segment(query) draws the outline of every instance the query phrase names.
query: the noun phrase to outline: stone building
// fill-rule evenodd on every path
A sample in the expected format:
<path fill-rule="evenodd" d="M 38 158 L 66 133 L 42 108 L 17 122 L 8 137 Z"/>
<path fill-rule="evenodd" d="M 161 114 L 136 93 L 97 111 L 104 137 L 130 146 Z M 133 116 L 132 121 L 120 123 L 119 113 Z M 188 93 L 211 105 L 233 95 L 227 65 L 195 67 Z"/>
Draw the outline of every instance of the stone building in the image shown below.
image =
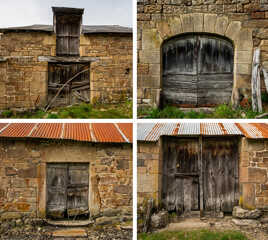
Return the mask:
<path fill-rule="evenodd" d="M 0 219 L 19 218 L 23 216 L 29 217 L 59 220 L 60 219 L 96 219 L 100 222 L 105 215 L 112 216 L 112 220 L 132 219 L 132 124 L 91 123 L 0 123 Z"/>
<path fill-rule="evenodd" d="M 137 0 L 138 38 L 138 106 L 156 106 L 175 105 L 183 107 L 206 107 L 224 103 L 231 103 L 237 105 L 242 101 L 246 102 L 251 96 L 251 83 L 252 63 L 254 48 L 260 47 L 261 53 L 261 64 L 267 71 L 268 67 L 268 0 L 243 0 L 239 1 L 205 0 Z"/>
<path fill-rule="evenodd" d="M 267 190 L 268 178 L 268 163 L 267 159 L 268 149 L 268 125 L 260 123 L 251 124 L 247 123 L 169 123 L 156 124 L 144 123 L 138 125 L 138 205 L 149 199 L 154 199 L 156 206 L 163 207 L 169 211 L 173 211 L 183 214 L 187 212 L 196 212 L 201 214 L 219 214 L 232 212 L 234 206 L 239 205 L 246 209 L 253 209 L 268 210 L 268 194 Z"/>
<path fill-rule="evenodd" d="M 53 7 L 54 18 L 53 25 L 36 25 L 21 27 L 11 27 L 0 30 L 0 109 L 5 109 L 10 108 L 31 109 L 40 106 L 46 106 L 54 97 L 61 87 L 63 88 L 56 100 L 52 102 L 52 106 L 57 106 L 68 105 L 79 102 L 88 102 L 92 103 L 101 102 L 116 103 L 132 97 L 132 29 L 115 25 L 105 26 L 99 25 L 95 26 L 89 25 L 82 25 L 82 16 L 85 9 L 63 8 Z M 75 76 L 73 80 L 67 83 L 66 82 Z"/>

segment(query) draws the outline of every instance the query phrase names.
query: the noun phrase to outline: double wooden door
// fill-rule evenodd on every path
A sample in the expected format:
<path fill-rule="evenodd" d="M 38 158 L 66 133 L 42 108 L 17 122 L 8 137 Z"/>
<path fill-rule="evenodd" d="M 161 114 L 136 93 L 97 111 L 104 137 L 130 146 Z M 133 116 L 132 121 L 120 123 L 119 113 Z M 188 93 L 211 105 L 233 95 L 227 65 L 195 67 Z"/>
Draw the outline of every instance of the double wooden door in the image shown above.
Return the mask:
<path fill-rule="evenodd" d="M 231 98 L 233 82 L 233 63 L 234 53 L 232 43 L 225 39 L 211 35 L 199 34 L 189 34 L 181 37 L 176 37 L 169 40 L 164 43 L 162 49 L 162 86 L 163 104 L 177 105 L 179 106 L 192 107 L 211 106 L 223 103 L 228 103 Z"/>
<path fill-rule="evenodd" d="M 88 191 L 89 187 L 89 164 L 52 164 L 47 164 L 47 200 L 46 205 L 47 213 L 47 217 L 58 219 L 69 218 L 75 218 L 81 215 L 89 215 L 88 197 L 89 193 Z"/>
<path fill-rule="evenodd" d="M 163 166 L 162 189 L 162 201 L 165 207 L 169 211 L 174 211 L 182 213 L 201 210 L 207 212 L 232 212 L 233 207 L 238 204 L 239 195 L 238 192 L 238 144 L 237 139 L 227 138 L 185 138 L 185 139 L 170 137 L 163 139 Z"/>

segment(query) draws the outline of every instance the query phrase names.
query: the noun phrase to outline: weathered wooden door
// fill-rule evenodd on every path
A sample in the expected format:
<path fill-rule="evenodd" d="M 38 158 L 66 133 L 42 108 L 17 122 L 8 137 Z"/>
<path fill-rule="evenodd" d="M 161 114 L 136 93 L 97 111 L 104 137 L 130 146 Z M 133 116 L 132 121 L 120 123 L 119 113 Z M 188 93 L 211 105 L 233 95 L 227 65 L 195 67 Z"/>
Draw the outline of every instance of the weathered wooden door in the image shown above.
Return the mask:
<path fill-rule="evenodd" d="M 88 193 L 89 175 L 89 171 L 88 164 L 47 164 L 47 216 L 58 219 L 69 218 L 76 217 L 80 215 L 85 215 L 89 214 L 88 209 Z"/>
<path fill-rule="evenodd" d="M 198 148 L 198 139 L 184 139 L 168 138 L 168 141 L 166 141 L 164 146 L 163 173 L 163 186 L 162 199 L 165 206 L 169 211 L 186 212 L 194 211 L 195 210 L 199 210 L 199 185 Z"/>
<path fill-rule="evenodd" d="M 81 71 L 89 69 L 89 63 L 49 63 L 48 68 L 48 102 L 50 102 L 61 87 L 71 78 Z M 76 103 L 82 100 L 89 102 L 90 96 L 90 75 L 89 70 L 79 75 L 72 81 L 64 87 L 60 94 L 52 105 L 54 107 L 60 106 L 64 106 Z"/>
<path fill-rule="evenodd" d="M 190 107 L 211 106 L 223 103 L 228 103 L 231 98 L 233 82 L 233 61 L 234 56 L 232 43 L 225 39 L 210 35 L 198 34 L 190 34 L 179 37 L 176 37 L 169 40 L 164 43 L 162 49 L 162 62 L 163 66 L 162 73 L 162 86 L 163 104 L 166 105 L 166 104 Z"/>
<path fill-rule="evenodd" d="M 203 147 L 202 154 L 204 174 L 204 211 L 221 212 L 232 212 L 234 206 L 238 204 L 239 195 L 238 176 L 238 143 L 236 138 L 228 138 L 223 140 L 216 138 L 205 138 L 203 142 Z"/>
<path fill-rule="evenodd" d="M 162 186 L 162 201 L 165 207 L 169 211 L 174 211 L 182 213 L 199 210 L 204 210 L 205 213 L 232 212 L 233 207 L 238 204 L 239 196 L 238 173 L 238 142 L 237 138 L 218 138 L 214 137 L 210 138 L 187 138 L 163 137 L 163 163 Z"/>

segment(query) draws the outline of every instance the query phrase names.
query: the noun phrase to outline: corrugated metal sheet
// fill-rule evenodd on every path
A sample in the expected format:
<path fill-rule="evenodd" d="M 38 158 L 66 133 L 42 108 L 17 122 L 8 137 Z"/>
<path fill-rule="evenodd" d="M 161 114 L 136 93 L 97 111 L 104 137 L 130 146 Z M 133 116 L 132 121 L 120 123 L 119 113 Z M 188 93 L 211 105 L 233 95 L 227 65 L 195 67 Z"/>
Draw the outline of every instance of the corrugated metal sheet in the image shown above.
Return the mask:
<path fill-rule="evenodd" d="M 141 122 L 138 126 L 138 140 L 143 141 L 157 141 L 162 135 L 183 136 L 214 136 L 237 135 L 243 135 L 249 138 L 268 138 L 268 124 L 260 123 L 242 123 L 238 124 L 234 123 L 177 123 L 179 124 L 171 123 L 161 123 L 155 124 L 151 123 L 147 123 L 143 124 Z"/>
<path fill-rule="evenodd" d="M 132 142 L 133 140 L 133 133 L 132 124 L 126 123 L 119 123 L 117 124 L 120 129 L 124 135 L 125 135 L 129 142 Z"/>
<path fill-rule="evenodd" d="M 32 129 L 36 124 L 34 123 L 15 123 L 11 124 L 5 129 L 0 133 L 0 137 L 28 137 L 28 136 Z"/>
<path fill-rule="evenodd" d="M 94 132 L 94 135 L 98 143 L 99 142 L 125 142 L 125 141 L 123 137 L 117 129 L 115 125 L 111 123 L 100 123 L 98 124 L 92 124 L 92 128 Z"/>
<path fill-rule="evenodd" d="M 91 141 L 90 128 L 89 124 L 85 123 L 79 123 L 75 124 L 69 123 L 65 123 L 64 126 L 64 133 L 63 138 L 66 139 L 70 139 L 80 141 Z"/>
<path fill-rule="evenodd" d="M 61 138 L 62 131 L 63 125 L 64 124 L 58 123 L 52 123 L 54 124 L 48 123 L 39 123 L 32 132 L 30 136 L 30 137 L 37 138 L 42 138 L 57 139 Z"/>
<path fill-rule="evenodd" d="M 78 141 L 97 142 L 102 142 L 127 143 L 132 142 L 132 124 L 118 124 L 118 126 L 112 123 L 92 123 L 94 124 L 86 123 L 0 123 L 0 137 L 21 138 L 32 138 L 55 139 L 66 139 Z"/>

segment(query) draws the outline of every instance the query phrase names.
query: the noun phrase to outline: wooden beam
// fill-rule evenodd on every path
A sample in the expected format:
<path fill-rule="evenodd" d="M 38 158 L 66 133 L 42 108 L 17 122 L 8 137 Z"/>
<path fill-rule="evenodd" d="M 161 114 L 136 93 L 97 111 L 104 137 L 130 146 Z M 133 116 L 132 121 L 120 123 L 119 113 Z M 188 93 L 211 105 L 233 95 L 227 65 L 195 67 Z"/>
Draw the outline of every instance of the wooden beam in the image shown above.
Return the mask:
<path fill-rule="evenodd" d="M 199 148 L 198 157 L 200 173 L 199 176 L 199 180 L 200 196 L 200 217 L 203 217 L 204 215 L 204 200 L 203 195 L 204 191 L 203 180 L 204 173 L 203 168 L 203 160 L 202 156 L 203 152 L 202 153 L 203 145 L 203 137 L 201 136 L 199 136 Z"/>
<path fill-rule="evenodd" d="M 95 62 L 99 60 L 99 58 L 89 57 L 69 57 L 71 56 L 66 57 L 50 56 L 39 56 L 38 59 L 39 62 L 43 62 L 60 63 L 80 63 Z"/>
<path fill-rule="evenodd" d="M 252 77 L 251 81 L 252 89 L 252 108 L 254 112 L 262 112 L 261 92 L 260 79 L 260 48 L 256 48 L 254 51 L 254 53 L 252 65 Z"/>

